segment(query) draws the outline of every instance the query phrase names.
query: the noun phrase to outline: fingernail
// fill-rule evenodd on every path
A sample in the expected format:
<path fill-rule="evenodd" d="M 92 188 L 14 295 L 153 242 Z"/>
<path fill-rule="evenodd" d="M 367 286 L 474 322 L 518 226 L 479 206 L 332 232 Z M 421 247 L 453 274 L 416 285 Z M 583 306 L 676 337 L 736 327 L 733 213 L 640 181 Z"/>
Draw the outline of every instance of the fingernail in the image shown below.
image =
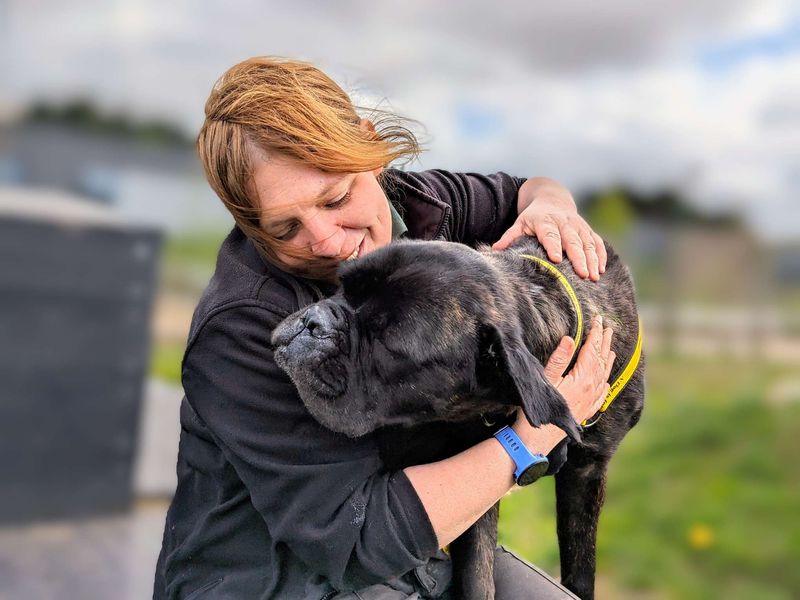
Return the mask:
<path fill-rule="evenodd" d="M 602 327 L 603 322 L 603 318 L 602 315 L 597 315 L 595 318 L 595 324 L 598 325 Z"/>

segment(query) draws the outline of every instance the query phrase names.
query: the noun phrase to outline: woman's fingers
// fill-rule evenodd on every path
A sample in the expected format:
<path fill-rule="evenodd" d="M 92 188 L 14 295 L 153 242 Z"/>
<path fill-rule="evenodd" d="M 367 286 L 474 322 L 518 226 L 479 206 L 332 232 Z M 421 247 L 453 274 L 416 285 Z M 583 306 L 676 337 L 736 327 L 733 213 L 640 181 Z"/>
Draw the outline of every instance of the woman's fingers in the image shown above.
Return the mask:
<path fill-rule="evenodd" d="M 604 327 L 599 358 L 604 367 L 604 371 L 601 379 L 598 384 L 598 397 L 595 408 L 599 409 L 602 405 L 610 388 L 609 380 L 616 354 L 610 350 L 614 330 L 610 327 Z"/>
<path fill-rule="evenodd" d="M 603 398 L 606 393 L 607 393 L 610 386 L 608 379 L 609 379 L 611 370 L 613 367 L 614 356 L 615 357 L 614 353 L 610 353 L 607 360 L 606 360 L 604 373 L 603 378 L 598 384 L 598 394 L 603 394 Z"/>
<path fill-rule="evenodd" d="M 592 235 L 595 241 L 595 247 L 597 252 L 599 263 L 599 272 L 604 273 L 606 268 L 607 260 L 607 253 L 604 241 L 602 239 L 598 234 L 592 231 Z"/>
<path fill-rule="evenodd" d="M 603 358 L 603 360 L 607 360 L 611 352 L 611 345 L 613 334 L 613 330 L 611 326 L 606 326 L 603 330 L 602 335 L 602 339 L 600 349 L 600 353 Z"/>
<path fill-rule="evenodd" d="M 534 234 L 547 252 L 549 258 L 552 262 L 557 263 L 561 261 L 563 257 L 562 252 L 562 237 L 559 229 L 559 225 L 552 215 L 548 214 L 534 222 Z"/>
<path fill-rule="evenodd" d="M 545 377 L 551 385 L 556 386 L 559 384 L 566 369 L 570 362 L 574 352 L 575 344 L 574 339 L 569 337 L 565 336 L 560 341 L 558 346 L 549 358 L 544 368 L 544 373 Z"/>
<path fill-rule="evenodd" d="M 615 357 L 611 349 L 614 330 L 610 327 L 603 327 L 602 317 L 598 315 L 594 318 L 574 367 L 561 380 L 557 385 L 577 422 L 582 422 L 595 414 L 602 405 L 610 388 L 608 381 Z"/>
<path fill-rule="evenodd" d="M 501 237 L 496 243 L 492 245 L 492 250 L 502 250 L 506 248 L 516 239 L 524 234 L 522 225 L 518 219 Z"/>
<path fill-rule="evenodd" d="M 594 415 L 601 408 L 604 403 L 610 386 L 607 382 L 601 386 L 600 392 L 598 394 L 591 412 L 590 416 Z"/>
<path fill-rule="evenodd" d="M 610 352 L 607 362 L 607 366 L 605 376 L 606 382 L 610 378 L 616 356 L 616 352 Z"/>
<path fill-rule="evenodd" d="M 577 374 L 582 377 L 587 377 L 593 388 L 608 379 L 604 375 L 607 369 L 608 358 L 613 330 L 609 327 L 604 329 L 602 317 L 598 315 L 594 318 L 592 327 L 587 336 L 586 342 L 582 348 L 576 366 L 583 365 L 585 369 Z"/>
<path fill-rule="evenodd" d="M 583 249 L 589 278 L 593 281 L 599 281 L 599 258 L 593 233 L 587 226 L 581 228 L 579 234 L 582 241 Z"/>
<path fill-rule="evenodd" d="M 571 224 L 566 222 L 561 225 L 561 235 L 564 242 L 564 248 L 576 274 L 583 279 L 589 277 L 589 270 L 587 264 L 587 255 L 584 243 L 578 230 Z"/>

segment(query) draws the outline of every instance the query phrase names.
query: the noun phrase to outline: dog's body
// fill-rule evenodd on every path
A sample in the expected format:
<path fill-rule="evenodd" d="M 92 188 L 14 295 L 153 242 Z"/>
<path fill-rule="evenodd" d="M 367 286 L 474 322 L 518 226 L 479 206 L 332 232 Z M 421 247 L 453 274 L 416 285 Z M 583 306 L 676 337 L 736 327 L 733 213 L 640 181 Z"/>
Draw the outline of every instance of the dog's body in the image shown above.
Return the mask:
<path fill-rule="evenodd" d="M 381 450 L 388 469 L 436 461 L 473 445 L 512 421 L 519 406 L 533 426 L 552 422 L 566 431 L 574 443 L 569 444 L 567 461 L 556 474 L 557 518 L 563 584 L 584 599 L 593 597 L 597 521 L 604 496 L 606 467 L 622 438 L 638 421 L 644 401 L 643 359 L 609 410 L 591 427 L 580 432 L 560 394 L 544 380 L 542 365 L 564 335 L 575 335 L 578 320 L 573 303 L 551 272 L 524 254 L 547 258 L 537 240 L 521 239 L 504 252 L 476 251 L 462 245 L 442 242 L 398 242 L 340 266 L 341 292 L 286 319 L 273 334 L 278 364 L 290 374 L 311 414 L 327 427 L 355 437 L 381 428 Z M 614 328 L 615 375 L 633 355 L 639 327 L 630 273 L 609 246 L 606 271 L 596 283 L 578 279 L 567 259 L 559 267 L 580 300 L 583 323 L 600 313 Z M 450 546 L 458 598 L 493 598 L 492 561 L 496 545 L 497 504 Z"/>

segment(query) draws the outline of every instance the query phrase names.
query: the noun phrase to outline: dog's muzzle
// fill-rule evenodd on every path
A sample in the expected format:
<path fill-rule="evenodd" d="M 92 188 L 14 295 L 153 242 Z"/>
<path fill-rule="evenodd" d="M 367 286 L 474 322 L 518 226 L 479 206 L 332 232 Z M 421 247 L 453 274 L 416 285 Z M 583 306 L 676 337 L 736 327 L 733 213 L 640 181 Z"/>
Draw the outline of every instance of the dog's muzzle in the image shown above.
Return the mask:
<path fill-rule="evenodd" d="M 296 317 L 285 320 L 273 332 L 272 341 L 279 366 L 290 369 L 316 368 L 329 357 L 347 355 L 349 351 L 349 336 L 346 328 L 346 322 L 342 312 L 330 303 L 322 302 L 311 306 Z"/>

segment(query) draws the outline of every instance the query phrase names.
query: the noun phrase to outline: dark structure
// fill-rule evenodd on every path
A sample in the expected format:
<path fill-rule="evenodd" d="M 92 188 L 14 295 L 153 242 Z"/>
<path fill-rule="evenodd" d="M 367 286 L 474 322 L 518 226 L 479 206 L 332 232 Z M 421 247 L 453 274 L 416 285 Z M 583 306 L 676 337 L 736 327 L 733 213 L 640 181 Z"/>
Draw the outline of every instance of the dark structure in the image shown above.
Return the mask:
<path fill-rule="evenodd" d="M 0 188 L 0 378 L 3 383 L 0 395 L 0 520 L 5 522 L 117 512 L 128 508 L 132 497 L 132 470 L 144 378 L 148 361 L 149 319 L 162 234 L 156 230 L 122 223 L 105 207 L 56 194 L 17 188 Z"/>

